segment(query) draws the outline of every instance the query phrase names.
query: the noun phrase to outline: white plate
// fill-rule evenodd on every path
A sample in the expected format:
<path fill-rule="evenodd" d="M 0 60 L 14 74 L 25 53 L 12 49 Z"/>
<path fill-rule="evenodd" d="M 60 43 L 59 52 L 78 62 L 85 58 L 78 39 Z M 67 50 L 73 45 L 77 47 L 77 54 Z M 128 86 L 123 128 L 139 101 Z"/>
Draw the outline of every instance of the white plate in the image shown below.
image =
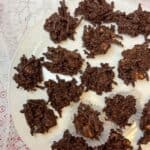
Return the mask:
<path fill-rule="evenodd" d="M 61 138 L 65 129 L 69 128 L 73 134 L 75 131 L 73 124 L 72 125 L 73 114 L 76 110 L 77 106 L 76 104 L 70 104 L 72 105 L 63 109 L 63 117 L 58 119 L 58 125 L 50 130 L 49 133 L 42 135 L 43 134 L 38 134 L 34 136 L 31 136 L 30 131 L 23 114 L 20 113 L 23 104 L 30 98 L 34 99 L 43 98 L 46 100 L 48 99 L 46 91 L 38 90 L 35 92 L 27 92 L 22 89 L 16 89 L 16 83 L 12 79 L 13 74 L 14 76 L 15 71 L 13 68 L 15 65 L 16 67 L 19 62 L 20 57 L 24 54 L 28 57 L 34 55 L 38 57 L 42 56 L 42 53 L 46 51 L 48 46 L 57 46 L 53 42 L 49 40 L 49 34 L 43 30 L 43 25 L 46 18 L 57 9 L 59 2 L 55 0 L 52 0 L 53 3 L 55 3 L 55 8 L 51 8 L 49 12 L 45 16 L 42 21 L 37 24 L 28 31 L 25 35 L 17 50 L 11 69 L 10 74 L 9 94 L 10 106 L 14 123 L 17 130 L 24 142 L 28 145 L 31 150 L 50 150 L 50 146 L 54 140 L 57 140 Z M 117 78 L 117 69 L 115 69 L 116 75 L 115 79 L 118 83 L 118 86 L 114 86 L 112 93 L 127 91 L 136 91 L 140 99 L 139 103 L 142 108 L 145 102 L 150 98 L 150 84 L 145 81 L 138 81 L 136 84 L 136 88 L 129 86 L 124 85 L 122 81 Z M 102 62 L 109 62 L 111 66 L 117 66 L 117 62 L 121 57 L 121 53 L 123 49 L 115 45 L 112 45 L 110 51 L 105 55 L 96 57 L 96 59 L 88 59 L 92 66 L 98 66 Z M 81 36 L 82 36 L 83 26 L 88 22 L 83 21 L 77 29 L 77 33 L 75 36 L 76 41 L 67 40 L 60 45 L 64 47 L 72 50 L 77 49 L 85 59 L 85 56 L 83 50 Z M 94 92 L 90 92 L 84 95 L 80 98 L 85 101 L 83 102 L 91 103 L 95 106 L 101 110 L 104 105 L 104 96 L 111 94 L 109 93 L 104 94 L 101 96 L 97 96 Z M 130 1 L 132 0 L 127 0 L 123 2 L 120 0 L 115 0 L 116 4 L 116 8 L 125 11 L 130 12 L 136 9 L 138 5 L 138 0 Z M 133 145 L 135 145 L 137 139 L 141 136 L 141 132 L 138 132 L 138 127 L 135 122 L 131 127 L 125 130 L 125 136 L 132 141 Z M 123 44 L 125 45 L 124 49 L 131 48 L 136 44 L 141 44 L 144 40 L 143 36 L 139 36 L 135 38 L 132 38 L 128 36 L 124 36 Z M 67 0 L 67 4 L 72 14 L 74 10 L 78 5 L 79 0 Z M 44 80 L 53 79 L 55 80 L 55 76 L 50 73 L 43 68 L 44 76 Z M 66 80 L 70 80 L 70 77 L 61 76 L 61 78 L 65 78 Z M 77 80 L 80 77 L 76 76 Z M 148 150 L 146 147 L 143 149 Z M 90 143 L 92 141 L 87 141 Z"/>

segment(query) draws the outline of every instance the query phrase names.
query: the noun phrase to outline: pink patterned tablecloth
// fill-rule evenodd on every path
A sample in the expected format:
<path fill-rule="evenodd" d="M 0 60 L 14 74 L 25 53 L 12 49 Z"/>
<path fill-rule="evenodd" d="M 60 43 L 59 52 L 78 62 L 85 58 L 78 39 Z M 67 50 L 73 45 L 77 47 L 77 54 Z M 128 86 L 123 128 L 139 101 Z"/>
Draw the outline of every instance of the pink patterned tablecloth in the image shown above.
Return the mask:
<path fill-rule="evenodd" d="M 56 2 L 56 0 L 0 0 L 0 150 L 26 150 L 28 149 L 21 139 L 17 134 L 13 124 L 9 108 L 8 107 L 8 101 L 7 97 L 8 91 L 7 87 L 8 85 L 9 75 L 8 77 L 9 68 L 12 58 L 20 40 L 23 34 L 27 29 L 28 27 L 33 25 L 42 18 L 46 10 L 48 10 L 49 6 Z M 150 8 L 150 1 L 148 0 L 138 0 L 145 6 Z"/>

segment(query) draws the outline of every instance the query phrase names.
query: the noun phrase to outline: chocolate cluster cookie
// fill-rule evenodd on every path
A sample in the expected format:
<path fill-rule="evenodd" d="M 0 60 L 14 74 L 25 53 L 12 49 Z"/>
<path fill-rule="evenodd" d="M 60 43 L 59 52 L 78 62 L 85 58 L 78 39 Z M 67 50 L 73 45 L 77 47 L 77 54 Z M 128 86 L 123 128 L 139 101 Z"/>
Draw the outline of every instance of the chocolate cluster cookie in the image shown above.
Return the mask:
<path fill-rule="evenodd" d="M 79 3 L 79 7 L 75 10 L 75 15 L 82 15 L 84 18 L 85 19 L 89 21 L 94 24 L 97 23 L 97 24 L 101 24 L 113 11 L 113 2 L 110 4 L 108 3 L 104 0 L 85 0 Z"/>
<path fill-rule="evenodd" d="M 43 58 L 38 58 L 38 59 L 34 56 L 32 56 L 32 57 L 28 59 L 24 54 L 20 59 L 20 62 L 16 68 L 15 66 L 15 70 L 18 72 L 14 74 L 13 78 L 16 82 L 18 84 L 18 88 L 21 87 L 26 90 L 28 91 L 35 90 L 36 90 L 37 86 L 39 88 L 43 88 L 43 87 L 39 85 L 43 80 L 42 67 Z"/>
<path fill-rule="evenodd" d="M 77 83 L 75 79 L 71 80 L 72 81 L 67 81 L 57 78 L 58 80 L 58 82 L 56 82 L 52 80 L 46 81 L 45 84 L 49 98 L 49 102 L 51 103 L 52 107 L 56 109 L 59 113 L 61 117 L 61 115 L 62 109 L 67 106 L 70 105 L 71 102 L 78 102 L 80 99 L 80 97 L 83 91 L 83 89 L 82 85 L 77 85 Z"/>
<path fill-rule="evenodd" d="M 98 147 L 96 150 L 133 150 L 133 148 L 130 141 L 127 139 L 120 133 L 114 130 L 111 130 L 111 132 L 108 139 L 106 143 Z"/>
<path fill-rule="evenodd" d="M 67 129 L 64 133 L 63 138 L 58 141 L 59 142 L 54 142 L 52 146 L 52 150 L 89 150 L 88 144 L 86 142 L 82 137 L 78 137 L 72 136 L 68 130 Z"/>
<path fill-rule="evenodd" d="M 28 100 L 26 104 L 23 105 L 23 110 L 22 108 L 21 113 L 24 113 L 26 120 L 30 128 L 30 131 L 32 135 L 36 133 L 43 133 L 48 132 L 48 130 L 52 127 L 56 126 L 57 124 L 56 118 L 57 120 L 57 118 L 54 113 L 53 110 L 49 109 L 47 106 L 47 102 L 46 102 L 42 99 L 31 99 L 29 100 Z"/>
<path fill-rule="evenodd" d="M 49 18 L 47 18 L 45 23 L 44 25 L 44 29 L 48 32 L 49 32 L 51 38 L 55 43 L 59 43 L 67 39 L 68 38 L 74 40 L 74 36 L 76 27 L 79 25 L 80 22 L 81 21 L 76 18 L 72 17 L 68 11 L 67 11 L 68 9 L 65 3 L 65 0 L 64 0 L 60 2 L 61 7 L 58 8 L 58 13 L 56 13 L 52 14 Z"/>
<path fill-rule="evenodd" d="M 78 112 L 74 117 L 74 121 L 73 122 L 75 126 L 77 133 L 79 133 L 84 136 L 88 138 L 95 139 L 93 138 L 98 139 L 98 138 L 102 132 L 103 130 L 103 124 L 99 119 L 99 115 L 101 114 L 97 111 L 93 109 L 88 105 L 82 103 L 79 105 Z"/>
<path fill-rule="evenodd" d="M 117 83 L 114 80 L 115 73 L 114 75 L 113 68 L 115 67 L 110 67 L 109 64 L 105 63 L 107 64 L 101 64 L 101 67 L 92 67 L 88 64 L 87 68 L 86 69 L 81 78 L 82 82 L 82 83 L 86 88 L 86 90 L 90 90 L 94 91 L 98 94 L 102 94 L 104 92 L 109 92 L 113 89 L 112 85 Z"/>
<path fill-rule="evenodd" d="M 141 34 L 145 35 L 146 38 L 150 33 L 150 12 L 145 10 L 142 10 L 142 8 L 140 4 L 139 5 L 138 9 L 133 12 L 132 12 L 128 14 L 124 13 L 126 12 L 116 11 L 114 12 L 108 16 L 106 20 L 109 22 L 113 22 L 112 21 L 117 23 L 118 27 L 118 32 L 120 33 L 129 34 L 127 35 L 133 36 L 133 37 L 138 35 Z"/>
<path fill-rule="evenodd" d="M 140 128 L 143 132 L 144 135 L 143 136 L 139 141 L 138 143 L 141 144 L 146 144 L 150 142 L 150 101 L 149 99 L 148 103 L 146 103 L 144 108 L 142 114 L 140 121 Z"/>
<path fill-rule="evenodd" d="M 127 126 L 125 125 L 129 125 L 128 122 L 129 118 L 134 114 L 136 113 L 136 99 L 131 95 L 125 96 L 117 94 L 118 95 L 116 95 L 111 98 L 112 97 L 108 97 L 104 98 L 107 100 L 105 101 L 106 105 L 105 108 L 103 110 L 106 114 L 108 120 L 115 122 L 117 125 L 121 127 L 121 128 Z"/>
<path fill-rule="evenodd" d="M 118 70 L 119 74 L 119 78 L 121 78 L 124 82 L 124 83 L 128 85 L 128 84 L 132 84 L 134 86 L 136 81 L 145 79 L 149 80 L 148 74 L 147 73 L 150 68 L 150 48 L 148 47 L 148 43 L 146 43 L 139 45 L 135 45 L 132 49 L 128 49 L 128 50 L 122 52 L 122 55 L 123 57 L 119 62 Z"/>
<path fill-rule="evenodd" d="M 111 26 L 111 28 L 109 28 L 105 26 L 99 26 L 95 27 L 89 26 L 85 26 L 84 29 L 83 37 L 82 37 L 84 45 L 87 49 L 86 54 L 87 52 L 88 57 L 95 57 L 93 56 L 107 53 L 108 49 L 110 48 L 112 43 L 119 45 L 123 46 L 122 45 L 122 43 L 117 39 L 122 39 L 122 37 L 117 34 L 115 34 L 115 31 L 114 26 Z"/>
<path fill-rule="evenodd" d="M 59 46 L 56 48 L 52 47 L 48 47 L 48 51 L 45 53 L 44 54 L 49 61 L 44 62 L 43 65 L 50 71 L 56 73 L 60 73 L 66 75 L 73 75 L 77 74 L 80 70 L 82 66 L 83 62 L 83 60 L 80 54 L 74 51 L 70 51 L 66 49 Z"/>

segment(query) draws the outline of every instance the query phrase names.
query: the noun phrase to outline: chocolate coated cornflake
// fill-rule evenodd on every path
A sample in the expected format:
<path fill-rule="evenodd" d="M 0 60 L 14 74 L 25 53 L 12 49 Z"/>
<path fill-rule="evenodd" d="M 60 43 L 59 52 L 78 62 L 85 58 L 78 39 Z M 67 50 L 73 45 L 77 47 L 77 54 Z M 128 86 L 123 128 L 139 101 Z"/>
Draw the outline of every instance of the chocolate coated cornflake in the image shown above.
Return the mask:
<path fill-rule="evenodd" d="M 110 97 L 106 97 L 106 102 L 105 100 L 106 106 L 103 111 L 105 112 L 108 119 L 109 120 L 113 121 L 114 122 L 121 127 L 126 127 L 124 126 L 129 125 L 128 122 L 129 118 L 134 114 L 136 113 L 136 99 L 131 95 L 126 96 L 126 97 L 118 94 L 113 97 L 111 99 Z"/>
<path fill-rule="evenodd" d="M 140 147 L 139 145 L 138 150 L 142 150 L 141 145 Z"/>
<path fill-rule="evenodd" d="M 20 59 L 20 62 L 17 67 L 14 68 L 18 71 L 17 72 L 14 76 L 13 78 L 16 82 L 17 84 L 18 82 L 18 88 L 21 87 L 28 91 L 32 90 L 36 90 L 37 87 L 41 88 L 43 87 L 39 86 L 39 83 L 43 81 L 42 68 L 41 62 L 43 61 L 43 58 L 39 58 L 38 60 L 35 56 L 33 56 L 30 58 L 28 60 L 24 54 Z"/>
<path fill-rule="evenodd" d="M 62 109 L 67 106 L 70 105 L 71 102 L 78 102 L 80 99 L 80 97 L 83 91 L 83 89 L 81 85 L 77 85 L 77 83 L 75 79 L 74 79 L 70 81 L 66 81 L 58 78 L 58 82 L 52 81 L 54 80 L 50 80 L 46 82 L 45 81 L 45 86 L 48 88 L 47 91 L 49 98 L 49 102 L 51 103 L 52 107 L 54 107 L 59 113 L 61 116 Z"/>
<path fill-rule="evenodd" d="M 97 150 L 133 150 L 133 147 L 131 146 L 131 142 L 127 139 L 125 137 L 124 138 L 122 134 L 117 132 L 118 131 L 111 130 L 111 132 L 107 142 L 103 145 L 99 146 Z"/>
<path fill-rule="evenodd" d="M 117 83 L 113 80 L 115 75 L 113 71 L 113 68 L 115 67 L 110 67 L 107 63 L 105 64 L 101 64 L 101 65 L 100 69 L 99 67 L 91 67 L 88 63 L 88 65 L 82 77 L 81 76 L 82 83 L 86 88 L 86 90 L 90 90 L 94 91 L 98 94 L 102 94 L 102 92 L 109 92 L 113 89 L 112 85 Z"/>
<path fill-rule="evenodd" d="M 58 141 L 59 142 L 54 142 L 52 146 L 52 150 L 88 150 L 88 145 L 85 140 L 81 137 L 76 137 L 71 135 L 67 129 L 64 133 L 63 138 Z"/>
<path fill-rule="evenodd" d="M 101 54 L 105 54 L 108 50 L 110 47 L 112 43 L 117 44 L 122 46 L 121 42 L 117 40 L 119 39 L 117 38 L 122 39 L 122 37 L 116 34 L 115 35 L 115 31 L 114 26 L 110 26 L 112 27 L 110 28 L 103 26 L 92 27 L 90 26 L 85 26 L 84 31 L 83 38 L 84 46 L 89 50 L 85 52 L 88 54 L 88 57 L 94 57 L 96 55 Z"/>
<path fill-rule="evenodd" d="M 146 11 L 143 11 L 141 7 L 141 5 L 139 5 L 139 8 L 133 12 L 126 15 L 126 13 L 118 11 L 114 12 L 109 16 L 108 15 L 107 20 L 109 20 L 109 22 L 114 21 L 117 23 L 118 27 L 118 29 L 119 33 L 123 33 L 128 34 L 134 37 L 135 36 L 139 35 L 140 34 L 144 34 L 146 38 L 150 33 L 150 12 Z"/>
<path fill-rule="evenodd" d="M 82 66 L 83 62 L 83 60 L 80 54 L 79 54 L 74 51 L 69 51 L 66 49 L 59 46 L 57 48 L 49 47 L 48 48 L 48 52 L 43 54 L 45 55 L 47 59 L 51 60 L 51 62 L 44 62 L 44 66 L 50 71 L 56 73 L 61 73 L 65 75 L 72 75 L 77 74 L 80 70 Z"/>
<path fill-rule="evenodd" d="M 97 23 L 99 24 L 107 18 L 113 11 L 113 3 L 109 4 L 104 0 L 85 0 L 79 3 L 79 7 L 76 9 L 75 13 L 76 15 L 80 15 L 84 16 L 84 18 L 94 24 Z"/>
<path fill-rule="evenodd" d="M 26 104 L 23 105 L 23 110 L 21 110 L 21 113 L 24 113 L 26 120 L 31 130 L 30 129 L 32 136 L 35 133 L 43 133 L 48 132 L 48 130 L 52 127 L 56 126 L 57 122 L 56 121 L 57 117 L 54 114 L 53 110 L 52 110 L 48 108 L 47 107 L 47 102 L 46 102 L 42 99 L 37 99 L 33 100 L 31 99 L 29 100 L 28 100 Z"/>
<path fill-rule="evenodd" d="M 150 142 L 150 99 L 146 105 L 145 103 L 145 106 L 143 110 L 141 119 L 140 120 L 140 127 L 143 132 L 144 132 L 144 136 L 139 140 L 139 144 L 148 144 L 146 143 Z"/>
<path fill-rule="evenodd" d="M 124 82 L 124 83 L 128 85 L 129 84 L 135 85 L 135 81 L 140 80 L 146 79 L 149 80 L 147 72 L 150 68 L 150 48 L 148 48 L 148 44 L 144 43 L 146 44 L 139 45 L 135 45 L 132 49 L 125 50 L 127 51 L 122 52 L 123 60 L 122 58 L 119 62 L 118 72 L 119 70 L 119 78 L 121 78 Z"/>
<path fill-rule="evenodd" d="M 72 39 L 73 40 L 74 40 L 74 36 L 76 27 L 79 25 L 80 21 L 78 19 L 71 16 L 70 17 L 70 13 L 66 10 L 68 9 L 65 3 L 65 0 L 64 0 L 60 2 L 61 7 L 58 8 L 58 13 L 56 13 L 52 14 L 49 18 L 47 18 L 45 23 L 44 28 L 47 32 L 49 32 L 51 39 L 56 43 L 60 43 L 62 41 L 66 40 L 68 38 Z"/>
<path fill-rule="evenodd" d="M 103 130 L 103 124 L 99 119 L 99 115 L 101 114 L 97 111 L 92 109 L 89 105 L 83 104 L 81 103 L 78 109 L 78 115 L 77 113 L 74 117 L 74 121 L 73 121 L 77 132 L 88 138 L 94 139 L 93 138 L 99 139 L 98 138 Z"/>

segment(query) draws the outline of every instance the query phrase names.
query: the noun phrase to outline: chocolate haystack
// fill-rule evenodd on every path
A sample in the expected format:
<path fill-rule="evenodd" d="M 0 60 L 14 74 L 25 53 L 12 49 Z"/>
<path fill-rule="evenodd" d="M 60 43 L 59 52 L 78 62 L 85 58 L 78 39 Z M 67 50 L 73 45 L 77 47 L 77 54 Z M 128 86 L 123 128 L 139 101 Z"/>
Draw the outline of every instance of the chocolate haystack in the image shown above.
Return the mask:
<path fill-rule="evenodd" d="M 31 130 L 30 131 L 32 135 L 35 133 L 43 133 L 48 132 L 48 130 L 52 127 L 56 126 L 57 122 L 56 121 L 57 117 L 54 114 L 53 110 L 52 110 L 48 108 L 47 107 L 47 102 L 46 102 L 42 99 L 33 100 L 31 99 L 29 100 L 28 100 L 26 104 L 23 105 L 23 110 L 21 110 L 21 113 L 24 113 L 26 120 Z"/>
<path fill-rule="evenodd" d="M 140 122 L 140 128 L 143 130 L 150 130 L 150 101 L 149 99 L 148 103 L 146 103 L 142 113 L 142 116 Z"/>
<path fill-rule="evenodd" d="M 121 42 L 117 39 L 122 39 L 122 37 L 116 34 L 115 35 L 115 31 L 114 26 L 111 26 L 111 28 L 109 28 L 105 26 L 91 27 L 93 26 L 85 26 L 84 30 L 83 39 L 82 37 L 84 44 L 84 46 L 89 50 L 85 52 L 88 54 L 88 57 L 94 57 L 95 55 L 104 54 L 106 53 L 111 46 L 112 43 L 117 44 L 123 46 Z"/>
<path fill-rule="evenodd" d="M 58 13 L 55 13 L 51 15 L 47 20 L 46 18 L 46 21 L 44 25 L 44 29 L 48 32 L 49 32 L 51 39 L 56 43 L 60 43 L 62 41 L 66 40 L 68 38 L 72 39 L 73 40 L 74 40 L 74 36 L 76 27 L 79 25 L 80 21 L 76 18 L 72 17 L 68 11 L 66 10 L 68 9 L 65 3 L 65 0 L 64 0 L 60 2 L 61 7 L 58 8 Z"/>
<path fill-rule="evenodd" d="M 139 35 L 140 34 L 144 34 L 146 38 L 150 33 L 150 12 L 146 11 L 143 11 L 141 5 L 139 5 L 138 9 L 131 13 L 127 14 L 123 12 L 118 11 L 114 12 L 110 15 L 107 18 L 107 19 L 109 22 L 113 21 L 117 23 L 118 27 L 119 34 L 120 33 L 129 34 L 129 35 L 134 37 L 135 36 Z"/>
<path fill-rule="evenodd" d="M 146 130 L 148 131 L 144 131 L 144 133 L 143 137 L 140 138 L 138 142 L 138 144 L 148 144 L 150 141 L 150 130 Z"/>
<path fill-rule="evenodd" d="M 101 114 L 97 111 L 93 109 L 88 105 L 84 104 L 81 103 L 78 109 L 78 114 L 74 116 L 74 120 L 73 122 L 75 126 L 77 133 L 79 133 L 84 136 L 88 138 L 94 139 L 93 138 L 99 139 L 98 138 L 103 130 L 103 124 L 99 119 L 99 115 Z"/>
<path fill-rule="evenodd" d="M 48 88 L 47 91 L 49 98 L 49 102 L 51 103 L 52 107 L 54 107 L 59 113 L 61 117 L 61 115 L 62 109 L 67 106 L 70 105 L 71 102 L 78 102 L 80 99 L 80 97 L 83 91 L 83 87 L 81 85 L 77 85 L 77 83 L 75 79 L 74 79 L 70 81 L 66 81 L 58 78 L 58 82 L 52 81 L 54 80 L 50 80 L 46 82 L 45 81 L 45 86 Z"/>
<path fill-rule="evenodd" d="M 52 150 L 88 150 L 88 145 L 85 140 L 81 137 L 76 137 L 71 135 L 67 129 L 64 133 L 63 138 L 58 141 L 59 142 L 54 142 L 52 146 Z"/>
<path fill-rule="evenodd" d="M 113 11 L 113 3 L 109 4 L 104 0 L 85 0 L 79 3 L 79 7 L 75 10 L 75 15 L 80 15 L 84 16 L 84 18 L 94 24 L 97 23 L 99 24 L 103 22 Z"/>
<path fill-rule="evenodd" d="M 117 132 L 118 131 L 111 130 L 111 132 L 107 142 L 105 144 L 98 147 L 97 150 L 133 150 L 133 148 L 130 141 L 124 137 L 123 136 L 122 134 Z"/>
<path fill-rule="evenodd" d="M 131 125 L 127 123 L 129 122 L 128 121 L 131 116 L 136 113 L 136 99 L 131 95 L 126 96 L 126 97 L 118 94 L 112 97 L 113 98 L 107 97 L 106 98 L 106 102 L 105 100 L 106 106 L 103 111 L 106 113 L 107 119 L 114 122 L 121 127 L 121 128 L 126 126 L 127 125 Z"/>
<path fill-rule="evenodd" d="M 115 67 L 110 67 L 107 63 L 105 64 L 101 64 L 101 65 L 100 69 L 99 67 L 91 67 L 88 63 L 88 65 L 82 77 L 81 76 L 82 83 L 86 88 L 87 92 L 89 90 L 95 91 L 98 94 L 102 94 L 102 92 L 109 92 L 113 89 L 112 85 L 117 83 L 113 80 L 115 75 L 113 71 L 113 68 Z"/>
<path fill-rule="evenodd" d="M 135 45 L 132 49 L 128 49 L 128 50 L 122 52 L 123 60 L 122 58 L 119 62 L 118 72 L 119 70 L 119 78 L 121 78 L 124 82 L 124 83 L 128 85 L 129 84 L 133 84 L 131 85 L 135 86 L 135 81 L 140 80 L 146 79 L 149 80 L 147 72 L 150 68 L 150 48 L 148 48 L 148 44 L 146 43 L 145 43 L 141 45 Z"/>
<path fill-rule="evenodd" d="M 141 119 L 140 120 L 140 127 L 143 132 L 144 132 L 144 136 L 139 140 L 139 144 L 148 144 L 146 143 L 150 142 L 150 99 L 146 105 L 145 103 L 145 106 L 143 110 Z"/>
<path fill-rule="evenodd" d="M 30 58 L 28 60 L 24 54 L 20 59 L 20 62 L 17 67 L 14 68 L 18 71 L 17 72 L 14 76 L 13 78 L 16 82 L 18 84 L 18 88 L 21 87 L 28 91 L 35 90 L 36 90 L 37 87 L 42 88 L 39 84 L 40 83 L 43 81 L 42 68 L 41 62 L 43 61 L 43 58 L 39 58 L 38 60 L 35 56 L 33 56 Z"/>
<path fill-rule="evenodd" d="M 83 60 L 80 54 L 75 52 L 76 51 L 69 51 L 66 49 L 59 46 L 57 48 L 49 47 L 48 48 L 48 52 L 43 54 L 47 57 L 46 58 L 50 60 L 52 62 L 44 62 L 44 66 L 50 71 L 56 73 L 61 73 L 65 75 L 73 75 L 77 74 L 80 70 L 82 66 L 83 62 Z"/>

